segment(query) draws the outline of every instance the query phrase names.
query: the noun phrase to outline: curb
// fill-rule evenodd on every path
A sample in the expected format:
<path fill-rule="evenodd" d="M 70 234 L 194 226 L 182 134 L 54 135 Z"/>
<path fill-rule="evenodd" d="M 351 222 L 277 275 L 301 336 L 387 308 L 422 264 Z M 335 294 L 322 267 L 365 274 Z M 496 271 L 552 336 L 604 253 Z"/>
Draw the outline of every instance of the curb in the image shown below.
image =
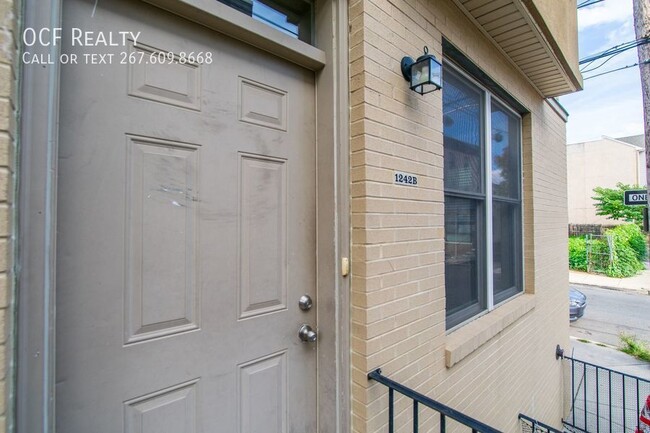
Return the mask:
<path fill-rule="evenodd" d="M 587 284 L 587 283 L 571 281 L 568 282 L 572 285 L 588 287 L 594 288 L 598 288 L 628 293 L 633 293 L 637 294 L 650 296 L 650 289 L 639 288 L 619 287 L 615 287 L 603 285 Z"/>
<path fill-rule="evenodd" d="M 616 350 L 622 353 L 625 353 L 621 351 L 619 347 L 604 343 L 595 341 L 588 339 L 580 337 L 569 336 L 570 340 L 572 340 L 587 344 L 593 344 L 600 347 L 604 347 Z"/>

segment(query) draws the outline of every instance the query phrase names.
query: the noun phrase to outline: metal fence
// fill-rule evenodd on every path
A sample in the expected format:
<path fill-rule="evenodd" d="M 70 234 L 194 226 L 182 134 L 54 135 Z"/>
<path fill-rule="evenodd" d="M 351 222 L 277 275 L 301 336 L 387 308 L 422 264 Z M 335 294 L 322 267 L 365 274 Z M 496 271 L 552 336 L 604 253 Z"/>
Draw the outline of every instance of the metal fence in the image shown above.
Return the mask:
<path fill-rule="evenodd" d="M 639 426 L 639 416 L 642 409 L 650 392 L 650 381 L 636 376 L 630 375 L 569 357 L 564 358 L 565 389 L 569 392 L 565 399 L 566 415 L 563 421 L 566 430 L 571 432 L 590 433 L 634 433 Z"/>
<path fill-rule="evenodd" d="M 522 433 L 563 433 L 563 432 L 541 422 L 534 419 L 523 414 L 519 414 L 519 418 L 521 425 Z"/>
<path fill-rule="evenodd" d="M 439 413 L 439 433 L 446 433 L 449 421 L 452 421 L 460 425 L 464 426 L 473 433 L 501 433 L 500 431 L 464 414 L 430 398 L 386 377 L 381 374 L 381 369 L 376 369 L 368 374 L 368 379 L 374 380 L 384 385 L 388 388 L 388 433 L 394 433 L 396 429 L 395 424 L 394 401 L 396 392 L 412 400 L 412 407 L 413 413 L 412 424 L 412 433 L 418 433 L 420 428 L 419 421 L 420 405 L 431 409 Z"/>
<path fill-rule="evenodd" d="M 585 236 L 586 246 L 587 272 L 593 272 L 604 273 L 613 261 L 613 238 L 609 235 L 599 235 L 589 234 Z"/>
<path fill-rule="evenodd" d="M 590 234 L 598 235 L 602 235 L 606 230 L 617 227 L 614 225 L 589 224 L 569 224 L 568 229 L 568 236 L 584 236 Z"/>

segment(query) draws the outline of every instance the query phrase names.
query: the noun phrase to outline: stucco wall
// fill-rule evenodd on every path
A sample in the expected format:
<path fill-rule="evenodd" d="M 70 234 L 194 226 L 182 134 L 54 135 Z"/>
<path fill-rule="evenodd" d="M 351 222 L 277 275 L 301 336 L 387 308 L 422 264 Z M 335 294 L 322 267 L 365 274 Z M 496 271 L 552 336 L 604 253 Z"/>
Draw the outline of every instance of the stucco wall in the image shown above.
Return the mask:
<path fill-rule="evenodd" d="M 367 382 L 366 373 L 381 366 L 384 374 L 457 409 L 507 432 L 521 431 L 516 417 L 522 412 L 558 427 L 562 414 L 562 383 L 561 366 L 554 356 L 555 344 L 568 345 L 568 327 L 566 227 L 567 221 L 565 127 L 564 122 L 468 20 L 451 1 L 359 0 L 350 3 L 350 46 L 352 225 L 352 400 L 353 432 L 386 432 L 387 416 L 387 391 L 381 384 Z M 403 55 L 418 56 L 425 44 L 440 59 L 443 35 L 532 112 L 523 118 L 524 182 L 524 257 L 526 293 L 449 335 L 445 330 L 443 155 L 441 107 L 441 91 L 422 96 L 410 91 L 400 73 L 399 62 Z M 411 405 L 402 398 L 396 406 L 396 429 L 410 429 Z M 417 188 L 393 185 L 393 170 L 419 175 Z M 422 431 L 436 424 L 438 417 L 423 409 L 420 415 Z"/>
<path fill-rule="evenodd" d="M 16 129 L 15 114 L 17 97 L 16 86 L 17 63 L 16 46 L 17 13 L 20 9 L 18 0 L 0 0 L 0 433 L 5 432 L 7 428 L 8 395 L 11 391 L 8 380 L 8 367 L 11 361 L 11 340 L 7 338 L 12 318 L 9 307 L 13 284 L 12 233 L 14 182 L 14 148 Z"/>
<path fill-rule="evenodd" d="M 567 148 L 569 223 L 574 224 L 594 224 L 613 225 L 625 223 L 596 215 L 595 201 L 591 198 L 595 195 L 593 188 L 598 187 L 615 188 L 618 182 L 630 185 L 646 185 L 645 164 L 645 154 L 639 149 L 631 145 L 609 138 L 587 142 L 570 144 Z"/>
<path fill-rule="evenodd" d="M 577 4 L 576 0 L 524 0 L 525 4 L 531 9 L 535 9 L 539 14 L 542 22 L 542 27 L 546 27 L 545 37 L 554 39 L 561 54 L 555 54 L 559 57 L 563 57 L 568 65 L 576 76 L 580 77 L 578 61 L 579 51 L 578 53 L 577 26 Z"/>

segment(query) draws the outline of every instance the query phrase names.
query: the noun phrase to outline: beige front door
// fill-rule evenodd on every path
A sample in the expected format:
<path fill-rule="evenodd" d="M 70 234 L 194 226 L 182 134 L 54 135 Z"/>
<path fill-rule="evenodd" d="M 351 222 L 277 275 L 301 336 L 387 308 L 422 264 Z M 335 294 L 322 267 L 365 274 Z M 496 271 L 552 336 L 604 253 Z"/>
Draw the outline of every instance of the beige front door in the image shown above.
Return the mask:
<path fill-rule="evenodd" d="M 235 433 L 316 432 L 316 343 L 302 342 L 297 335 L 302 323 L 317 329 L 315 309 L 302 311 L 297 300 L 305 294 L 316 300 L 315 193 L 316 189 L 314 73 L 264 52 L 138 1 L 98 2 L 75 0 L 64 2 L 63 28 L 97 32 L 140 31 L 136 47 L 130 41 L 126 47 L 75 47 L 63 45 L 64 53 L 114 53 L 111 64 L 63 66 L 61 75 L 57 242 L 56 426 L 60 433 L 170 433 L 211 432 Z M 169 53 L 204 53 L 202 62 L 151 64 L 152 55 L 162 60 Z M 133 54 L 122 63 L 122 51 Z"/>

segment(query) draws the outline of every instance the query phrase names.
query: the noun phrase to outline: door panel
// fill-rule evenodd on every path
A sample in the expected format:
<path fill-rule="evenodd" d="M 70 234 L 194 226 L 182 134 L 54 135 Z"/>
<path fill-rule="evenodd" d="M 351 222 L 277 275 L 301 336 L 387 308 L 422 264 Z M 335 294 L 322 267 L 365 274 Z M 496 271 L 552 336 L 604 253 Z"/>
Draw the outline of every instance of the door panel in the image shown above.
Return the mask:
<path fill-rule="evenodd" d="M 93 15 L 94 1 L 64 1 L 64 30 L 74 27 L 96 32 L 141 31 L 137 47 L 61 47 L 66 53 L 115 53 L 111 65 L 62 65 L 57 233 L 57 430 L 65 433 L 108 432 L 316 432 L 316 344 L 300 342 L 297 334 L 302 322 L 316 327 L 315 309 L 301 312 L 297 300 L 305 293 L 316 299 L 315 252 L 315 142 L 314 73 L 140 2 L 115 1 L 99 3 Z M 151 53 L 211 52 L 212 64 L 119 64 L 121 51 Z"/>
<path fill-rule="evenodd" d="M 199 147 L 181 143 L 127 135 L 126 142 L 126 237 L 128 241 L 125 260 L 126 266 L 125 297 L 125 344 L 151 339 L 198 328 L 199 299 L 196 287 L 196 260 L 198 207 L 192 204 L 192 192 L 197 190 L 197 167 Z"/>

